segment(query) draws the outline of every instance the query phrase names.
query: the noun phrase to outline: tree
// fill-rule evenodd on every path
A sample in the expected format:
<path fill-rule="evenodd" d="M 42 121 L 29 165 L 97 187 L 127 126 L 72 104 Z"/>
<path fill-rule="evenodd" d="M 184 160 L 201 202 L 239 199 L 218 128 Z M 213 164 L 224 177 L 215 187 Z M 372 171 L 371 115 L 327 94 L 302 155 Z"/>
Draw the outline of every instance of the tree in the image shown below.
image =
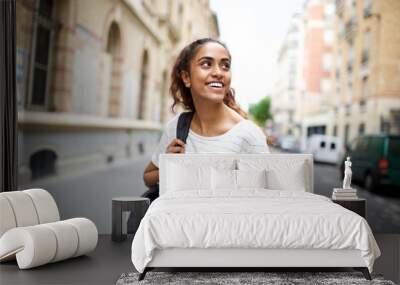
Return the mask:
<path fill-rule="evenodd" d="M 270 110 L 271 102 L 271 98 L 267 96 L 266 96 L 257 103 L 253 104 L 250 104 L 249 111 L 250 114 L 257 124 L 261 127 L 265 127 L 266 122 L 268 119 L 272 119 L 272 115 Z"/>

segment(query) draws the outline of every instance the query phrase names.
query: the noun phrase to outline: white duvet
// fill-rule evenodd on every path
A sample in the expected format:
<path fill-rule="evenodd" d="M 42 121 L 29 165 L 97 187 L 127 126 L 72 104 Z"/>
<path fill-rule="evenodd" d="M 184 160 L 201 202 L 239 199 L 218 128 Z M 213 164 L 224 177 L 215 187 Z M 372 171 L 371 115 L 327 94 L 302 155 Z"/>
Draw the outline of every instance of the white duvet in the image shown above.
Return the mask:
<path fill-rule="evenodd" d="M 141 222 L 132 244 L 132 261 L 136 269 L 141 273 L 152 259 L 154 250 L 168 248 L 266 248 L 339 249 L 359 249 L 367 267 L 371 273 L 374 261 L 380 255 L 380 251 L 373 236 L 370 228 L 365 219 L 354 213 L 334 203 L 325 197 L 305 192 L 249 189 L 248 191 L 220 192 L 217 197 L 212 193 L 192 191 L 175 192 L 165 194 L 153 202 Z"/>

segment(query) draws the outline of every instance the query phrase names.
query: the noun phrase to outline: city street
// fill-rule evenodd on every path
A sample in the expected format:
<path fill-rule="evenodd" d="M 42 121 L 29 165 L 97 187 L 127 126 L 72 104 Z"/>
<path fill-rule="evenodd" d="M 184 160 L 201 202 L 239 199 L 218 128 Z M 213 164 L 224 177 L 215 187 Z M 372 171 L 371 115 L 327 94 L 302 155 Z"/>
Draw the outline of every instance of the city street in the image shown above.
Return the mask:
<path fill-rule="evenodd" d="M 95 223 L 99 236 L 107 237 L 112 253 L 116 234 L 121 230 L 132 238 L 132 225 L 142 220 L 144 209 L 150 213 L 157 204 L 143 206 L 141 197 L 148 189 L 144 182 L 144 171 L 155 169 L 149 162 L 154 151 L 207 153 L 214 158 L 215 153 L 255 153 L 246 171 L 245 160 L 232 162 L 228 171 L 224 167 L 208 168 L 215 160 L 201 160 L 201 170 L 184 161 L 175 168 L 167 163 L 162 168 L 162 189 L 187 190 L 193 187 L 225 195 L 221 189 L 238 190 L 253 187 L 283 196 L 277 189 L 314 192 L 297 194 L 326 201 L 307 218 L 323 218 L 323 226 L 334 232 L 354 228 L 346 218 L 355 217 L 363 223 L 367 221 L 383 253 L 376 266 L 377 272 L 392 280 L 400 281 L 400 187 L 376 187 L 381 183 L 400 185 L 400 0 L 297 0 L 267 1 L 171 0 L 167 1 L 111 0 L 0 0 L 0 14 L 4 19 L 0 29 L 0 125 L 2 154 L 0 158 L 0 193 L 41 188 L 49 192 L 57 206 L 60 220 L 85 217 Z M 34 204 L 39 223 L 43 223 L 37 201 L 15 199 L 4 193 L 13 212 L 5 222 L 1 213 L 0 239 L 5 225 L 24 226 L 26 221 L 19 216 L 19 209 Z M 328 265 L 361 265 L 349 252 L 337 253 Z M 343 210 L 342 223 L 329 223 L 324 211 L 336 205 L 335 209 Z M 184 150 L 170 142 L 186 127 L 190 129 Z M 60 268 L 63 277 L 74 276 L 86 266 Z M 289 209 L 302 216 L 313 203 L 304 202 Z M 267 165 L 263 164 L 262 152 L 267 152 L 267 145 L 271 154 L 290 154 L 281 161 L 268 154 Z M 154 172 L 146 174 L 146 184 L 155 184 L 158 180 Z M 279 202 L 280 221 L 287 216 L 283 205 L 291 199 Z M 98 259 L 118 258 L 101 248 Z M 334 196 L 344 199 L 332 200 L 333 189 L 342 187 L 348 190 Z M 294 153 L 310 153 L 297 165 Z M 187 122 L 177 115 L 182 112 L 191 112 Z M 38 279 L 32 277 L 37 284 L 46 282 L 46 274 Z M 365 206 L 365 220 L 339 205 L 363 215 Z M 21 277 L 12 269 L 9 276 L 16 280 Z M 262 212 L 272 211 L 263 201 Z M 95 258 L 91 272 L 98 271 Z M 108 272 L 104 269 L 93 284 Z M 311 259 L 304 266 L 315 266 Z M 319 229 L 313 224 L 311 234 Z M 348 249 L 348 239 L 341 247 Z"/>

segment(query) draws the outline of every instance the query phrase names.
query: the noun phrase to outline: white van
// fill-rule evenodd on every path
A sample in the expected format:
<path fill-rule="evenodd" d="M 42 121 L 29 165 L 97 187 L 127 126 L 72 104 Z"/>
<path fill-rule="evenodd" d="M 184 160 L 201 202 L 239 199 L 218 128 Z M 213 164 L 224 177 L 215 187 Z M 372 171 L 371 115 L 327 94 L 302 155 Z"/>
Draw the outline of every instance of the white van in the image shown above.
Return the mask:
<path fill-rule="evenodd" d="M 339 137 L 325 135 L 315 134 L 308 138 L 307 143 L 306 153 L 310 153 L 313 154 L 314 161 L 319 162 L 331 163 L 335 164 L 339 164 L 344 152 L 342 141 Z"/>

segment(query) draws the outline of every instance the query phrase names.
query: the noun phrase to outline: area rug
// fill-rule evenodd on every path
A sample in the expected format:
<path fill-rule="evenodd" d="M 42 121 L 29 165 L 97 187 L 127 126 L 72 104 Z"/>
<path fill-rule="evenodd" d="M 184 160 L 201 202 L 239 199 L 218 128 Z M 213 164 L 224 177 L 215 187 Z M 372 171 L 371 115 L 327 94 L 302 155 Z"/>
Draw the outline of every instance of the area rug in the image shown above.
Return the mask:
<path fill-rule="evenodd" d="M 123 273 L 116 284 L 118 285 L 149 284 L 170 284 L 174 285 L 199 284 L 211 284 L 215 285 L 220 284 L 224 285 L 241 284 L 253 284 L 282 285 L 312 284 L 339 285 L 367 284 L 392 285 L 396 285 L 392 281 L 384 280 L 381 275 L 372 275 L 373 281 L 366 280 L 361 272 L 148 272 L 144 280 L 138 281 L 138 273 Z"/>

